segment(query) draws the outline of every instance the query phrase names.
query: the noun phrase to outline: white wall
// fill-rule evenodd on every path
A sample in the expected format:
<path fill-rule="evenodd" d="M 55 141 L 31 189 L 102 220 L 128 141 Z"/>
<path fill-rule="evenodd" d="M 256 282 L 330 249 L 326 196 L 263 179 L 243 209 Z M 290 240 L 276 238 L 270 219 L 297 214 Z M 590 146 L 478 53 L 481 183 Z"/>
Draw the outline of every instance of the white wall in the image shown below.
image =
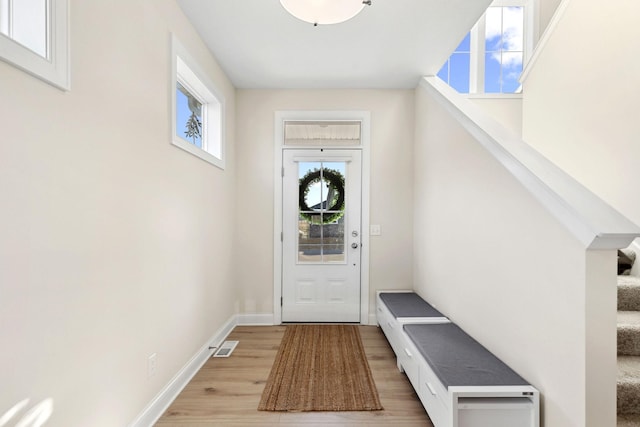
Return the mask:
<path fill-rule="evenodd" d="M 526 141 L 635 223 L 640 225 L 640 200 L 634 187 L 640 179 L 640 151 L 637 101 L 640 97 L 638 78 L 640 74 L 640 57 L 630 52 L 640 52 L 640 39 L 636 20 L 640 14 L 640 3 L 628 0 L 609 3 L 604 9 L 601 0 L 570 1 L 565 14 L 542 51 L 524 83 L 523 134 Z"/>
<path fill-rule="evenodd" d="M 518 137 L 522 137 L 522 97 L 514 98 L 470 97 L 469 100 L 483 109 L 485 113 L 492 117 L 508 130 Z"/>
<path fill-rule="evenodd" d="M 594 426 L 615 425 L 615 302 L 614 279 L 615 251 L 589 252 L 562 226 L 483 148 L 420 86 L 416 91 L 416 126 L 414 156 L 414 284 L 415 290 L 540 390 L 543 404 L 542 425 L 549 427 Z"/>
<path fill-rule="evenodd" d="M 556 11 L 558 7 L 562 0 L 538 0 L 539 23 L 540 35 L 544 32 Z"/>
<path fill-rule="evenodd" d="M 47 426 L 122 426 L 133 420 L 144 407 L 212 335 L 233 315 L 237 292 L 233 286 L 232 263 L 235 194 L 234 89 L 173 0 L 108 1 L 104 2 L 71 0 L 71 92 L 62 92 L 4 63 L 0 63 L 0 196 L 2 200 L 0 249 L 0 416 L 18 401 L 30 397 L 33 403 L 52 397 L 55 411 Z M 227 171 L 219 170 L 170 144 L 170 31 L 174 31 L 227 98 Z M 147 356 L 158 353 L 157 376 L 147 379 Z"/>
<path fill-rule="evenodd" d="M 381 224 L 383 235 L 371 237 L 370 248 L 370 299 L 372 304 L 376 289 L 411 288 L 412 218 L 412 173 L 413 109 L 413 90 L 237 90 L 237 156 L 238 178 L 237 187 L 238 235 L 237 258 L 238 281 L 242 294 L 241 311 L 248 313 L 273 313 L 273 252 L 274 146 L 274 112 L 280 110 L 371 110 L 371 224 Z"/>

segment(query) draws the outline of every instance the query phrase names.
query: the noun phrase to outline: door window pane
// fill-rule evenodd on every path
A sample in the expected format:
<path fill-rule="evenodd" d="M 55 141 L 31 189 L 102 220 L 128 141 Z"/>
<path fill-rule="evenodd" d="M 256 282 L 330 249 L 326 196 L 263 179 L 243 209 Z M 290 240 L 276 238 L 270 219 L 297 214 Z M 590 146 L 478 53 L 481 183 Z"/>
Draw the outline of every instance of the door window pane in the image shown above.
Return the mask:
<path fill-rule="evenodd" d="M 324 197 L 327 193 L 326 184 L 325 182 L 317 181 L 309 185 L 308 190 L 304 196 L 306 205 L 313 211 L 319 211 L 323 203 Z"/>
<path fill-rule="evenodd" d="M 322 263 L 322 247 L 319 245 L 300 245 L 298 252 L 298 261 L 302 263 Z"/>
<path fill-rule="evenodd" d="M 328 224 L 323 224 L 323 235 L 322 239 L 323 249 L 323 260 L 325 263 L 334 262 L 345 262 L 344 223 L 340 222 L 336 223 Z"/>
<path fill-rule="evenodd" d="M 346 162 L 300 162 L 298 168 L 299 181 L 298 192 L 298 263 L 325 263 L 346 262 L 345 251 L 344 226 L 345 200 L 345 182 Z"/>

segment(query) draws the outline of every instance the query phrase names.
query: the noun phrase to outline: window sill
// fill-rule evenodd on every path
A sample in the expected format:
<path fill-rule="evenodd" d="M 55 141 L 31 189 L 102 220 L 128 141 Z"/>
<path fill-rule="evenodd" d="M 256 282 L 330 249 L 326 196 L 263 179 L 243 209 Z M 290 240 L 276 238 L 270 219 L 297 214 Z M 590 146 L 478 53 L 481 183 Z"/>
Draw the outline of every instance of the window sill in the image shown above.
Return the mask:
<path fill-rule="evenodd" d="M 470 99 L 523 99 L 523 94 L 521 93 L 510 94 L 504 93 L 483 93 L 481 94 L 477 93 L 475 94 L 460 94 L 463 96 Z"/>
<path fill-rule="evenodd" d="M 171 144 L 213 165 L 223 170 L 225 169 L 225 164 L 224 160 L 217 157 L 205 151 L 186 141 L 179 138 L 173 138 Z"/>

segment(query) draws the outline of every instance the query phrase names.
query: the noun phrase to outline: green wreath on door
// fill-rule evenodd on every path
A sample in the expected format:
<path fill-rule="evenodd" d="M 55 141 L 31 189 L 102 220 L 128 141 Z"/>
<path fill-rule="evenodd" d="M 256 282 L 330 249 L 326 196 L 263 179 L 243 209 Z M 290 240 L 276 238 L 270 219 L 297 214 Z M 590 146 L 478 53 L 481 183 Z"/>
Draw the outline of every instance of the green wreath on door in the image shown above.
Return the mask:
<path fill-rule="evenodd" d="M 312 186 L 321 181 L 321 171 L 316 169 L 305 174 L 299 181 L 299 204 L 300 216 L 314 223 L 320 223 L 320 217 L 324 224 L 335 222 L 344 215 L 345 199 L 345 183 L 344 176 L 338 171 L 331 169 L 322 169 L 322 177 L 329 185 L 329 192 L 327 196 L 327 209 L 322 210 L 322 215 L 320 210 L 316 211 L 307 205 L 306 201 L 306 197 Z"/>

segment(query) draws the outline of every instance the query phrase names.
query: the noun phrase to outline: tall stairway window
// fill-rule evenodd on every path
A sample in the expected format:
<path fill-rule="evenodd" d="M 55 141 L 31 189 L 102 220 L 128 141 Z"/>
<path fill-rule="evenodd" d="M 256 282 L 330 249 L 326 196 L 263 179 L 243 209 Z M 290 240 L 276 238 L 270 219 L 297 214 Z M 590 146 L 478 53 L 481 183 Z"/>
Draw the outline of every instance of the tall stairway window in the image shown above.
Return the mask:
<path fill-rule="evenodd" d="M 459 92 L 471 94 L 510 94 L 522 92 L 519 80 L 523 65 L 532 49 L 535 29 L 533 0 L 496 0 L 464 38 L 438 73 L 439 77 Z"/>

